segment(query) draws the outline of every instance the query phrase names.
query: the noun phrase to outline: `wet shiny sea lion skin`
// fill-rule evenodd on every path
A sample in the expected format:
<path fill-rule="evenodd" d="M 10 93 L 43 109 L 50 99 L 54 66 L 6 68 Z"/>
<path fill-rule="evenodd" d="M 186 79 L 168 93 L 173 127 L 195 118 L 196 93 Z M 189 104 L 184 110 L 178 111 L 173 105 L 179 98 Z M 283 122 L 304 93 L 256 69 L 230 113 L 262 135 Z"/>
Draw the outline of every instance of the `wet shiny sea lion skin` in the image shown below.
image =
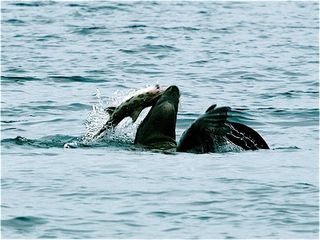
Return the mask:
<path fill-rule="evenodd" d="M 216 104 L 208 108 L 206 112 L 202 115 L 194 122 L 191 125 L 183 134 L 177 147 L 177 151 L 182 152 L 204 153 L 211 152 L 220 152 L 236 150 L 238 151 L 247 150 L 269 149 L 269 147 L 265 140 L 253 129 L 241 123 L 229 121 L 232 111 L 230 107 L 220 107 L 216 108 Z"/>
<path fill-rule="evenodd" d="M 146 117 L 143 121 L 138 127 L 134 143 L 148 148 L 165 150 L 168 149 L 176 149 L 176 132 L 175 134 L 176 123 L 180 94 L 179 90 L 177 86 L 169 86 L 165 91 L 158 100 L 153 106 Z"/>

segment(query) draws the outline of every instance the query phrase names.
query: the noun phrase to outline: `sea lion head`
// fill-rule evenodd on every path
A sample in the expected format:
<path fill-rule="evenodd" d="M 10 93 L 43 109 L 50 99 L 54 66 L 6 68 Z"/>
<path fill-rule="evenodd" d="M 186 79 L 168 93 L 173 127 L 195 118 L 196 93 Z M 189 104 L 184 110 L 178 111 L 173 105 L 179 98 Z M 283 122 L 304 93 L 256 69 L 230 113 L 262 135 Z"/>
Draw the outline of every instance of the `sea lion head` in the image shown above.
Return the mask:
<path fill-rule="evenodd" d="M 137 131 L 135 140 L 135 144 L 138 144 L 153 148 L 174 148 L 176 145 L 175 137 L 176 138 L 175 130 L 180 94 L 178 87 L 173 85 L 173 86 L 168 87 L 152 108 L 144 120 L 140 125 Z"/>
<path fill-rule="evenodd" d="M 176 112 L 178 111 L 178 107 L 180 95 L 180 92 L 178 87 L 174 85 L 170 86 L 164 91 L 164 92 L 160 98 L 157 102 L 156 105 L 160 105 L 166 102 L 174 106 Z"/>

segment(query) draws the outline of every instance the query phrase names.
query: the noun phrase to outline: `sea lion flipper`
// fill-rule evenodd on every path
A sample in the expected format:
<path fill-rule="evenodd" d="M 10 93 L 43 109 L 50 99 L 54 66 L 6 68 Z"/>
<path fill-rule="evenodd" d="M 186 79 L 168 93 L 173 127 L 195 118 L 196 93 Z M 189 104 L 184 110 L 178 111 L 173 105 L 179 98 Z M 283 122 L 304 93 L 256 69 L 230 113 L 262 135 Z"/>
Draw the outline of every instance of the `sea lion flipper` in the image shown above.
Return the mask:
<path fill-rule="evenodd" d="M 206 111 L 206 113 L 212 111 L 210 110 L 214 110 L 214 109 L 217 105 L 218 104 L 214 104 L 210 106 Z"/>
<path fill-rule="evenodd" d="M 229 124 L 231 128 L 231 132 L 225 136 L 229 139 L 228 140 L 237 145 L 242 147 L 243 149 L 248 150 L 266 149 L 270 149 L 268 145 L 264 139 L 263 139 L 259 133 L 258 133 L 253 129 L 243 124 L 235 122 L 229 122 Z"/>
<path fill-rule="evenodd" d="M 177 147 L 177 151 L 184 152 L 195 152 L 200 153 L 211 152 L 215 151 L 215 146 L 214 142 L 217 138 L 221 138 L 231 131 L 229 126 L 227 124 L 228 113 L 231 109 L 228 107 L 223 107 L 215 108 L 217 105 L 213 105 L 208 108 L 206 112 L 202 115 L 194 122 L 191 125 L 183 134 L 179 142 Z"/>
<path fill-rule="evenodd" d="M 230 107 L 221 107 L 217 108 L 214 104 L 208 108 L 206 112 L 197 119 L 183 134 L 178 144 L 177 151 L 203 153 L 208 152 L 227 151 L 235 147 L 241 150 L 246 150 L 269 149 L 269 147 L 264 139 L 253 129 L 241 123 L 231 122 L 233 112 Z M 231 144 L 231 148 L 227 146 Z"/>

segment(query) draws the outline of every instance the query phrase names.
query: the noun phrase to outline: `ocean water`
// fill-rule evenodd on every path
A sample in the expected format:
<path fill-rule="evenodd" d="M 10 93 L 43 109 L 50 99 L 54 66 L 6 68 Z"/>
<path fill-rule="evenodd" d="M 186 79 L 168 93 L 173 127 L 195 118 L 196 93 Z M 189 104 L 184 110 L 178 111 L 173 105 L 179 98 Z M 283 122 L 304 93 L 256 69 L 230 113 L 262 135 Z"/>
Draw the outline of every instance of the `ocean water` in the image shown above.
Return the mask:
<path fill-rule="evenodd" d="M 1 8 L 1 238 L 149 238 L 288 238 L 317 239 L 319 235 L 319 29 L 319 2 L 211 2 L 170 2 L 50 1 L 1 1 Z M 133 141 L 137 125 L 126 119 L 109 138 L 96 142 L 84 141 L 106 118 L 101 109 L 122 99 L 128 93 L 154 84 L 179 86 L 181 94 L 176 130 L 178 139 L 186 128 L 212 104 L 231 107 L 243 112 L 243 122 L 257 130 L 270 145 L 271 150 L 202 154 L 176 153 L 167 154 L 134 148 Z M 64 148 L 65 143 L 70 143 L 77 148 Z M 138 121 L 142 120 L 148 110 L 146 109 Z"/>

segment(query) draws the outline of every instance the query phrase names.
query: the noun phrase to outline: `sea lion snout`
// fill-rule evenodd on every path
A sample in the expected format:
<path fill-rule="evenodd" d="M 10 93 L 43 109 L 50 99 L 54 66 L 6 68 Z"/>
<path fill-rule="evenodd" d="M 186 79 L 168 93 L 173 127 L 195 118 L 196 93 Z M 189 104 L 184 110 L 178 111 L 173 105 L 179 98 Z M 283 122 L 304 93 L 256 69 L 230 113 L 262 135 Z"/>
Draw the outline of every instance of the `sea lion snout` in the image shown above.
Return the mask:
<path fill-rule="evenodd" d="M 166 90 L 164 94 L 174 96 L 180 97 L 180 92 L 178 87 L 174 85 L 170 85 L 172 86 L 169 86 Z"/>

